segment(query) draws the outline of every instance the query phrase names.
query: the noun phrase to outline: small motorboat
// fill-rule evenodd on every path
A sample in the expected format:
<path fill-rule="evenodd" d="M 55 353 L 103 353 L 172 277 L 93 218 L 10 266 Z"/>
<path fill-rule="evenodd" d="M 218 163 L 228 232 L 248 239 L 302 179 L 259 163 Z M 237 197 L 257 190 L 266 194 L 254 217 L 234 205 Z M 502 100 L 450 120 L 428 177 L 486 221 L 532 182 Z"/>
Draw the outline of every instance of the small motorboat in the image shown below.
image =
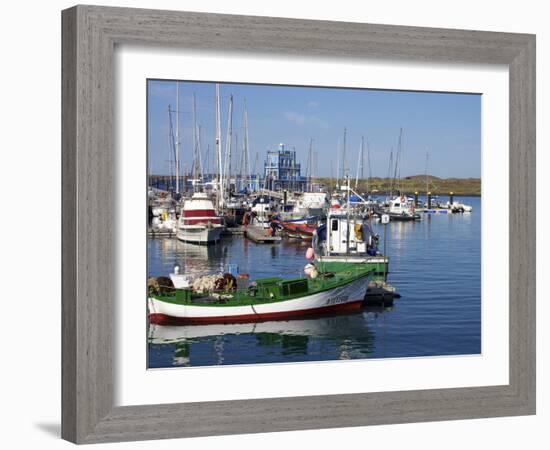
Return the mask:
<path fill-rule="evenodd" d="M 415 212 L 414 203 L 404 196 L 398 196 L 389 201 L 389 207 L 386 213 L 389 215 L 391 221 L 414 221 L 421 220 L 421 215 Z"/>
<path fill-rule="evenodd" d="M 317 222 L 312 223 L 293 221 L 277 221 L 276 223 L 281 226 L 281 227 L 289 238 L 296 238 L 308 241 L 312 239 L 314 233 L 317 228 Z"/>

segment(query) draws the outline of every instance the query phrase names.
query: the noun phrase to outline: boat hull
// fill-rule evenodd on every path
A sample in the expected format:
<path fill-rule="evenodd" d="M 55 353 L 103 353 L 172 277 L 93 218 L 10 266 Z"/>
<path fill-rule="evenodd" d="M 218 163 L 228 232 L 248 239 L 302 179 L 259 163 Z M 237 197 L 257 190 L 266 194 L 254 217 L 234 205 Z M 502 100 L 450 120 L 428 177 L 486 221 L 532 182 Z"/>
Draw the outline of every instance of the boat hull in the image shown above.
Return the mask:
<path fill-rule="evenodd" d="M 294 222 L 287 222 L 283 221 L 279 223 L 283 228 L 289 237 L 295 238 L 299 238 L 305 240 L 312 240 L 313 234 L 317 227 L 306 223 Z"/>
<path fill-rule="evenodd" d="M 359 311 L 363 305 L 363 300 L 358 300 L 346 304 L 307 309 L 298 311 L 263 313 L 257 314 L 253 313 L 236 316 L 196 317 L 191 318 L 177 317 L 159 313 L 153 313 L 149 315 L 150 323 L 160 325 L 178 325 L 211 324 L 240 323 L 298 319 L 308 316 Z"/>
<path fill-rule="evenodd" d="M 348 269 L 355 265 L 359 265 L 364 268 L 372 270 L 373 274 L 372 278 L 375 279 L 385 278 L 387 276 L 389 268 L 389 259 L 384 256 L 347 256 L 316 256 L 315 260 L 316 266 L 325 272 L 336 272 Z"/>
<path fill-rule="evenodd" d="M 180 227 L 177 231 L 177 235 L 178 240 L 185 242 L 199 244 L 212 244 L 218 241 L 221 237 L 221 235 L 224 230 L 223 226 L 210 227 L 198 226 L 189 226 L 187 227 Z"/>
<path fill-rule="evenodd" d="M 318 314 L 355 311 L 360 309 L 367 292 L 369 277 L 365 276 L 352 281 L 346 285 L 298 298 L 287 300 L 238 306 L 218 306 L 184 305 L 165 302 L 154 297 L 149 297 L 149 318 L 151 323 L 171 325 L 181 324 L 227 323 L 250 322 L 295 318 Z"/>
<path fill-rule="evenodd" d="M 411 214 L 413 215 L 406 214 L 390 213 L 388 214 L 389 216 L 391 221 L 397 221 L 401 222 L 408 221 L 416 221 L 421 220 L 421 216 L 418 214 Z"/>

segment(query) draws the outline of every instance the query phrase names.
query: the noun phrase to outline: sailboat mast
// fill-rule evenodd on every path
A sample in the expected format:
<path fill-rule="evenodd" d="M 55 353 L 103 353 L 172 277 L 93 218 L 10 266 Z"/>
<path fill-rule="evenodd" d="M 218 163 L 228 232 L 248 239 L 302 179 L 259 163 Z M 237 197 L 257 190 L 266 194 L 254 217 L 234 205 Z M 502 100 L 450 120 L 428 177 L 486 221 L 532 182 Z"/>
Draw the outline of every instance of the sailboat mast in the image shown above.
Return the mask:
<path fill-rule="evenodd" d="M 349 246 L 350 234 L 350 224 L 351 226 L 350 219 L 350 179 L 348 175 L 347 180 L 347 187 L 346 191 L 347 195 L 346 216 L 346 253 L 348 256 L 350 248 Z"/>
<path fill-rule="evenodd" d="M 215 139 L 217 161 L 218 165 L 218 193 L 217 197 L 218 205 L 219 209 L 224 202 L 223 189 L 222 157 L 221 150 L 221 125 L 220 102 L 220 87 L 218 83 L 216 83 L 216 141 Z"/>
<path fill-rule="evenodd" d="M 336 187 L 337 189 L 339 185 L 339 181 L 340 167 L 339 168 L 340 161 L 340 140 L 338 140 L 337 143 L 337 147 L 336 160 L 337 164 L 336 171 Z"/>
<path fill-rule="evenodd" d="M 363 179 L 363 158 L 364 160 L 363 153 L 364 142 L 364 138 L 362 135 L 361 140 L 360 147 L 358 157 L 358 162 L 356 174 L 355 185 L 355 189 L 359 188 L 358 187 L 359 174 L 361 175 L 361 179 Z"/>
<path fill-rule="evenodd" d="M 171 118 L 171 107 L 172 106 L 168 105 L 168 134 L 168 160 L 167 158 L 169 176 L 167 184 L 168 191 L 172 185 L 172 179 L 173 173 L 172 162 L 173 142 L 173 138 Z"/>
<path fill-rule="evenodd" d="M 202 184 L 204 172 L 203 162 L 202 151 L 202 127 L 199 123 L 198 127 L 197 146 L 197 152 L 198 170 L 199 178 Z"/>
<path fill-rule="evenodd" d="M 426 179 L 426 205 L 427 207 L 428 199 L 429 185 L 428 172 L 428 168 L 429 154 L 427 151 L 426 156 L 425 177 Z"/>
<path fill-rule="evenodd" d="M 390 185 L 389 188 L 389 197 L 391 200 L 393 193 L 393 179 L 392 175 L 393 161 L 393 146 L 390 152 L 390 154 L 388 172 L 388 177 Z"/>
<path fill-rule="evenodd" d="M 400 189 L 401 191 L 401 186 L 400 181 L 401 177 L 400 170 L 400 164 L 402 157 L 402 146 L 403 128 L 400 128 L 399 138 L 398 141 L 398 145 L 395 160 L 394 181 L 396 185 L 399 195 L 401 194 Z"/>
<path fill-rule="evenodd" d="M 232 144 L 232 125 L 233 103 L 233 97 L 234 96 L 230 95 L 228 117 L 228 122 L 226 143 L 225 166 L 225 174 L 224 178 L 225 184 L 225 188 L 229 191 L 230 187 L 231 179 L 230 181 L 231 173 Z"/>
<path fill-rule="evenodd" d="M 260 153 L 256 152 L 254 165 L 253 172 L 257 179 L 258 185 L 258 187 L 260 187 L 259 182 L 260 175 L 259 170 L 259 154 Z"/>
<path fill-rule="evenodd" d="M 175 189 L 177 195 L 180 191 L 179 187 L 180 171 L 180 141 L 179 122 L 180 124 L 179 115 L 180 111 L 179 108 L 179 81 L 176 81 L 176 138 L 175 161 L 175 165 L 176 185 Z"/>
<path fill-rule="evenodd" d="M 245 186 L 248 190 L 249 185 L 251 181 L 250 163 L 249 144 L 249 138 L 248 119 L 248 115 L 247 108 L 246 99 L 244 99 L 244 129 L 245 137 L 244 135 L 245 141 L 245 175 L 247 178 Z"/>
<path fill-rule="evenodd" d="M 309 152 L 308 159 L 308 174 L 307 172 L 308 182 L 307 191 L 310 192 L 311 190 L 312 179 L 313 165 L 313 138 L 310 138 Z"/>
<path fill-rule="evenodd" d="M 345 127 L 344 130 L 343 141 L 342 160 L 342 178 L 344 181 L 347 174 L 346 157 L 346 137 L 347 131 Z"/>
<path fill-rule="evenodd" d="M 366 185 L 367 189 L 367 193 L 371 192 L 370 191 L 370 180 L 372 175 L 371 172 L 370 152 L 370 144 L 368 140 L 367 143 L 367 160 L 368 170 L 367 183 Z"/>
<path fill-rule="evenodd" d="M 198 136 L 197 129 L 196 106 L 196 96 L 193 92 L 193 170 L 194 186 L 196 185 L 198 178 L 198 162 L 197 158 L 198 150 Z"/>

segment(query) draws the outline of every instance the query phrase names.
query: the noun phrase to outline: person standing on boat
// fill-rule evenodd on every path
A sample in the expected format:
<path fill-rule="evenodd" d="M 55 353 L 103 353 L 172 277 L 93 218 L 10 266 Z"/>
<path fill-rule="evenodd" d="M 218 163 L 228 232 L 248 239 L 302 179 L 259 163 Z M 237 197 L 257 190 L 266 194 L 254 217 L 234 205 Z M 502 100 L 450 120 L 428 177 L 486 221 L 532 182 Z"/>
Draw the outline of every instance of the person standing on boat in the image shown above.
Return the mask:
<path fill-rule="evenodd" d="M 278 225 L 276 221 L 274 221 L 272 216 L 270 214 L 269 222 L 270 232 L 270 236 L 275 236 L 277 231 Z"/>

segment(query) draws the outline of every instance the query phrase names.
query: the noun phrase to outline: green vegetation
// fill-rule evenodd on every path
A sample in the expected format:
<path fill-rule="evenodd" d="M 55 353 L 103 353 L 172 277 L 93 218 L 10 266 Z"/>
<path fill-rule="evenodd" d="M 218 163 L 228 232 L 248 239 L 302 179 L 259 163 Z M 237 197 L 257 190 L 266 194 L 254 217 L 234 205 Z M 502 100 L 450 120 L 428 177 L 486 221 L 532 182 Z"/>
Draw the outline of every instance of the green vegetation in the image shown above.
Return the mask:
<path fill-rule="evenodd" d="M 441 178 L 433 176 L 428 176 L 428 181 L 429 191 L 435 195 L 447 195 L 451 192 L 458 196 L 481 196 L 481 178 Z M 417 192 L 421 195 L 425 195 L 426 191 L 426 175 L 417 175 L 415 176 L 404 177 L 398 182 L 402 191 L 411 195 Z M 392 180 L 388 178 L 373 177 L 369 181 L 369 191 L 377 190 L 380 194 L 389 191 Z M 336 178 L 320 178 L 315 180 L 329 187 L 335 186 Z M 357 191 L 362 192 L 367 192 L 367 180 L 359 180 Z M 351 181 L 351 186 L 355 187 L 355 180 L 353 177 Z M 398 189 L 395 180 L 393 183 L 393 190 Z"/>

